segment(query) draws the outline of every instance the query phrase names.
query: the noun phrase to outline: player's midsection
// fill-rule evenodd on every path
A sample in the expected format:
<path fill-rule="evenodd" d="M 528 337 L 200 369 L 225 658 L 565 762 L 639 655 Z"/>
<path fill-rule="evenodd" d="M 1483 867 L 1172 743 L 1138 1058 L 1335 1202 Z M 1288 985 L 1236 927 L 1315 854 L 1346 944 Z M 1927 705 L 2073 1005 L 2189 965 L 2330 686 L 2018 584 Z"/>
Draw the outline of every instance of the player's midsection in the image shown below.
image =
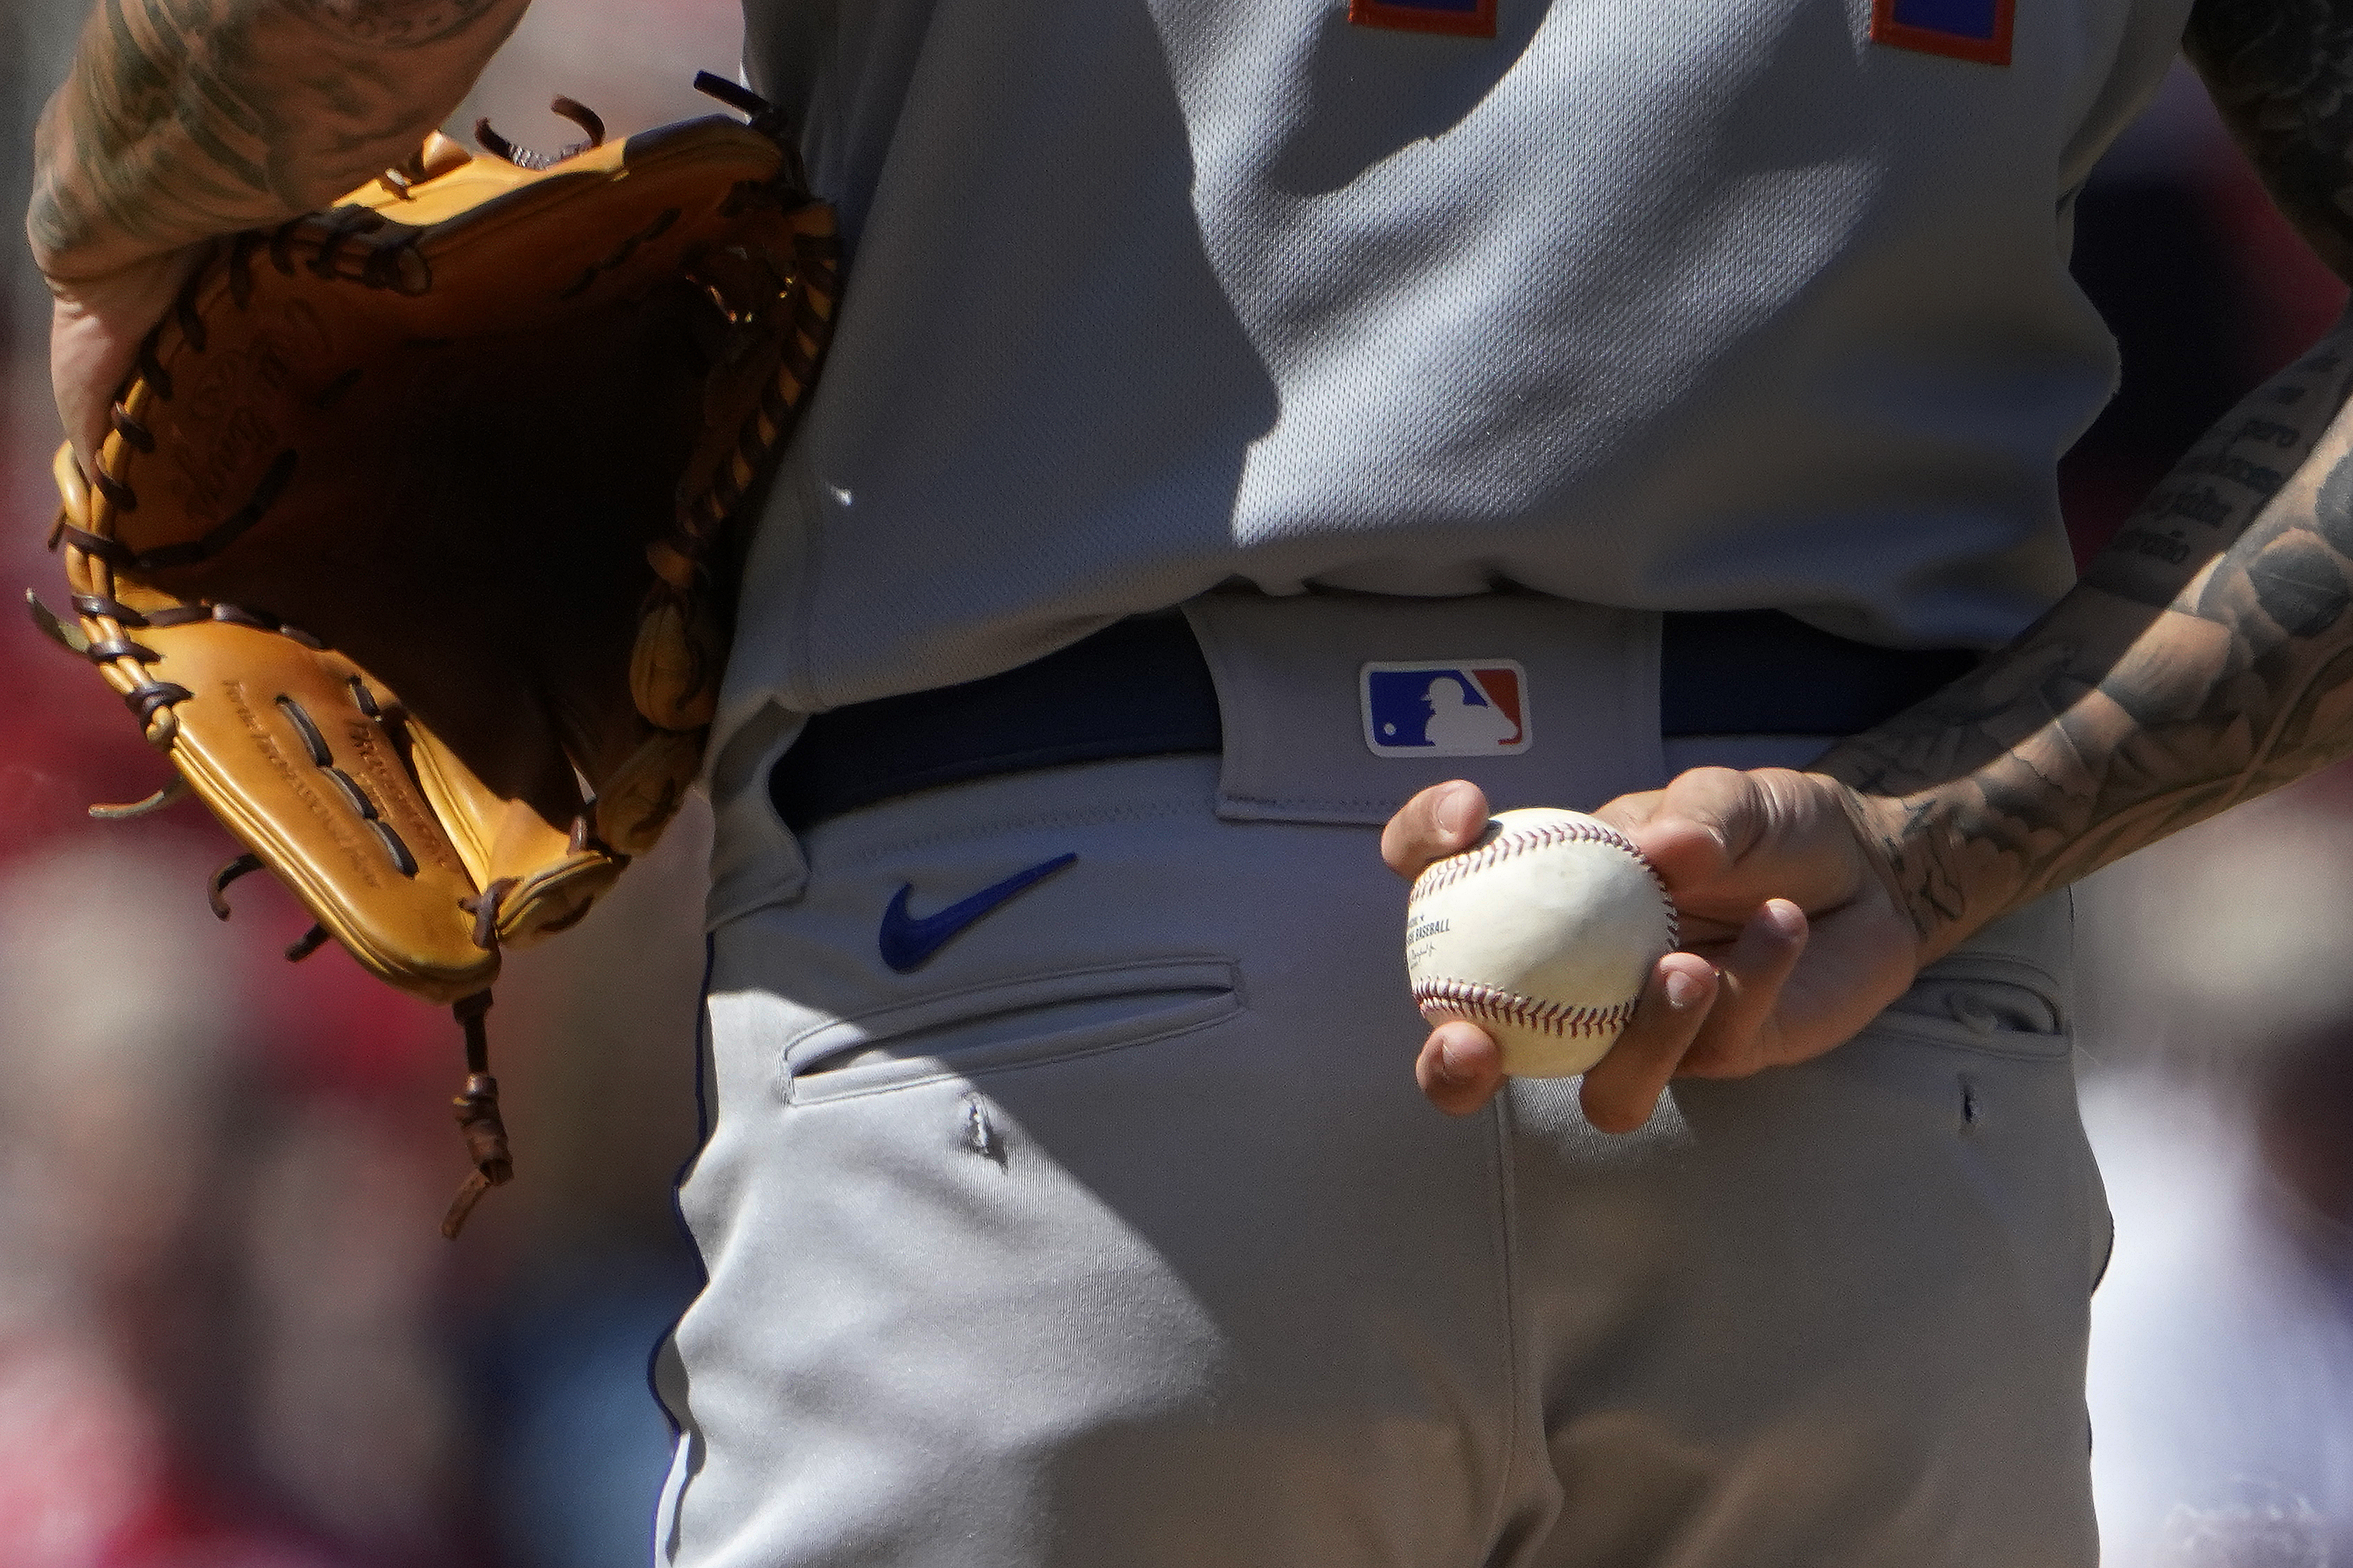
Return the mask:
<path fill-rule="evenodd" d="M 1494 805 L 1595 806 L 1619 794 L 1654 786 L 1691 762 L 1804 761 L 1810 749 L 1877 724 L 1969 670 L 1977 656 L 1967 649 L 1895 650 L 1836 637 L 1774 610 L 1673 615 L 1616 609 L 1521 592 L 1440 599 L 1351 594 L 1271 596 L 1238 590 L 1203 595 L 1175 609 L 1134 617 L 998 676 L 839 708 L 809 718 L 789 747 L 722 786 L 723 797 L 766 796 L 750 826 L 799 838 L 880 805 L 965 782 L 1039 776 L 1068 764 L 1177 754 L 1217 760 L 1206 805 L 1220 821 L 1379 825 L 1416 790 L 1457 776 L 1479 782 Z"/>
<path fill-rule="evenodd" d="M 736 900 L 756 914 L 722 925 L 719 997 L 758 991 L 807 1013 L 777 1020 L 777 1082 L 807 1096 L 913 1079 L 951 1057 L 1001 1066 L 1211 1025 L 1223 1010 L 1252 1005 L 1253 969 L 1270 965 L 1294 985 L 1311 969 L 1365 1003 L 1364 1025 L 1410 1031 L 1398 937 L 1403 893 L 1380 866 L 1372 832 L 1415 790 L 1452 776 L 1474 779 L 1495 805 L 1590 805 L 1664 781 L 1671 761 L 1804 760 L 1819 742 L 1873 723 L 1968 666 L 1968 654 L 1899 654 L 1848 643 L 1773 614 L 1663 617 L 1519 594 L 1451 600 L 1217 594 L 1158 616 L 1137 617 L 1004 676 L 818 715 L 783 753 L 721 801 L 723 867 L 774 865 L 772 890 Z"/>

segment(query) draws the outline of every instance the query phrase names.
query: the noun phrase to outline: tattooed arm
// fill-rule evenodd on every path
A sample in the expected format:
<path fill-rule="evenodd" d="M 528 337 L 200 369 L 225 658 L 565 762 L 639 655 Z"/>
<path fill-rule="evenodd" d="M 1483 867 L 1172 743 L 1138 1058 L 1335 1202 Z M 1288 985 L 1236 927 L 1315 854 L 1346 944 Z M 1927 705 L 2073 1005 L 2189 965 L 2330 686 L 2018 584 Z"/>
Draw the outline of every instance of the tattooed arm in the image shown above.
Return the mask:
<path fill-rule="evenodd" d="M 412 155 L 424 133 L 452 110 L 522 13 L 525 0 L 97 0 L 67 80 L 47 107 L 37 133 L 35 187 L 26 226 L 33 254 L 57 298 L 51 355 L 61 415 L 85 458 L 102 430 L 105 405 L 139 338 L 154 322 L 206 240 L 315 208 Z"/>
<path fill-rule="evenodd" d="M 1672 1075 L 1734 1077 L 1820 1055 L 1852 1037 L 1932 962 L 2004 913 L 2171 833 L 2353 752 L 2353 323 L 2340 323 L 2312 351 L 2244 400 L 2174 469 L 2061 603 L 2017 640 L 1936 696 L 1834 749 L 1807 771 L 1701 769 L 1600 808 L 1650 855 L 1677 900 L 1691 951 L 1663 960 L 1629 1029 L 1581 1089 L 1588 1117 L 1607 1131 L 1640 1125 Z M 1466 783 L 1423 793 L 1392 821 L 1383 849 L 1406 874 L 1466 844 L 1487 816 L 1477 791 Z M 1417 1068 L 1426 1093 L 1451 1111 L 1482 1105 L 1501 1081 L 1493 1043 L 1470 1025 L 1447 1024 L 1430 1035 Z"/>
<path fill-rule="evenodd" d="M 2314 350 L 2242 403 L 2170 475 L 2088 569 L 2082 584 L 2017 643 L 1929 701 L 1842 745 L 1814 766 L 1853 790 L 1856 809 L 1879 844 L 1924 957 L 1940 954 L 2000 913 L 2182 828 L 2353 752 L 2353 329 L 2340 323 Z"/>
<path fill-rule="evenodd" d="M 1820 1055 L 1851 1037 L 1930 963 L 2007 911 L 2196 822 L 2353 752 L 2353 316 L 2249 396 L 2182 460 L 2058 606 L 1976 672 L 1897 718 L 1836 748 L 1806 772 L 1704 769 L 1601 809 L 1643 846 L 1673 890 L 1696 951 L 1663 960 L 1627 1034 L 1584 1082 L 1584 1103 L 1597 1126 L 1639 1125 L 1671 1075 L 1735 1076 Z M 2353 279 L 2353 0 L 2199 0 L 2186 37 L 2188 52 L 2282 208 L 2338 275 Z M 1383 849 L 1407 873 L 1468 841 L 1486 816 L 1476 789 L 1461 783 L 1424 793 L 1391 821 Z M 1445 1025 L 1430 1037 L 1417 1070 L 1430 1099 L 1458 1112 L 1483 1103 L 1501 1079 L 1493 1043 L 1469 1025 Z"/>
<path fill-rule="evenodd" d="M 2308 353 L 2242 402 L 2175 469 L 2086 572 L 2083 584 L 2019 642 L 1938 698 L 1835 751 L 1816 768 L 1852 787 L 1870 817 L 1922 951 L 1933 957 L 2005 909 L 2353 752 L 2353 326 L 2342 321 Z M 2184 41 L 2223 116 L 2283 211 L 2339 277 L 2353 278 L 2353 0 L 2199 0 Z"/>

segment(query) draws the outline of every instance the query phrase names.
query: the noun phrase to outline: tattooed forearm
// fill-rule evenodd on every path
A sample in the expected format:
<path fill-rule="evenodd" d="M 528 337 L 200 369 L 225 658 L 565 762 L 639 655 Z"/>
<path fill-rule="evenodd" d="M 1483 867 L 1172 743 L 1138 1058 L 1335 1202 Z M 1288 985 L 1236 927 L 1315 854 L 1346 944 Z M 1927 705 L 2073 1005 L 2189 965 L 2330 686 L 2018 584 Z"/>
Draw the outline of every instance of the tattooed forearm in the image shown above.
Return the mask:
<path fill-rule="evenodd" d="M 2185 34 L 2185 51 L 2200 70 L 2232 133 L 2250 156 L 2279 205 L 2338 276 L 2353 279 L 2353 6 L 2345 0 L 2197 0 Z"/>
<path fill-rule="evenodd" d="M 324 24 L 377 47 L 407 48 L 443 42 L 473 26 L 495 6 L 492 0 L 310 0 L 303 5 Z"/>
<path fill-rule="evenodd" d="M 2241 404 L 2178 467 L 2087 571 L 2083 584 L 2015 644 L 1935 699 L 1833 751 L 1815 767 L 1852 787 L 1927 952 L 1940 952 L 2003 910 L 2353 751 L 2353 325 L 2341 324 L 2321 344 Z"/>
<path fill-rule="evenodd" d="M 2017 644 L 1935 700 L 1838 749 L 1818 767 L 1852 786 L 1927 952 L 1940 951 L 2004 909 L 2353 751 L 2353 331 L 2342 328 L 2242 405 L 2182 462 L 2087 572 L 2084 583 Z M 2197 0 L 2184 46 L 2280 206 L 2338 274 L 2353 279 L 2353 0 Z"/>
<path fill-rule="evenodd" d="M 520 15 L 525 0 L 97 0 L 67 81 L 47 107 L 36 137 L 36 188 L 27 216 L 27 236 L 46 275 L 58 280 L 85 279 L 218 234 L 269 223 L 322 205 L 412 154 L 422 135 L 451 110 Z"/>

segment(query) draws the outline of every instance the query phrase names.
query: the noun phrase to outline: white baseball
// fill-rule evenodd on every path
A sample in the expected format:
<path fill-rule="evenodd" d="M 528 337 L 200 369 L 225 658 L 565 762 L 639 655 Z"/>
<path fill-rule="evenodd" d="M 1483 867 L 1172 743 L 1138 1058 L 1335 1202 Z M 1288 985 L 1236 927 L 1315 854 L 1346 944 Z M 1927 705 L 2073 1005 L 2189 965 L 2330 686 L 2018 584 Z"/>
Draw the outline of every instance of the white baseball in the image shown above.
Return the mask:
<path fill-rule="evenodd" d="M 1601 1058 L 1622 1031 L 1657 961 L 1677 944 L 1679 922 L 1663 884 L 1641 852 L 1615 827 L 1582 813 L 1538 807 L 1496 815 L 1476 846 L 1429 867 L 1415 883 L 1408 903 L 1407 964 L 1415 1001 L 1431 1024 L 1458 1018 L 1476 1023 L 1499 1042 L 1506 1073 L 1552 1078 L 1582 1073 Z"/>

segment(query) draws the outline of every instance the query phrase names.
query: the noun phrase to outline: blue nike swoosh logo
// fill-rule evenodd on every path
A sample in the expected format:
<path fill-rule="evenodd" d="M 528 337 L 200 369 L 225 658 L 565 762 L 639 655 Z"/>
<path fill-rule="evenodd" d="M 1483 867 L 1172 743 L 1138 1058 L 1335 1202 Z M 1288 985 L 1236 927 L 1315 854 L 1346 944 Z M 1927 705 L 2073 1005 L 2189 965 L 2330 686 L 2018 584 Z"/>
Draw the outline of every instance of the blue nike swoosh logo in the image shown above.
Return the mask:
<path fill-rule="evenodd" d="M 1077 855 L 1071 852 L 1022 870 L 930 916 L 913 918 L 907 909 L 913 884 L 903 884 L 884 910 L 877 944 L 883 963 L 895 973 L 908 973 L 921 966 L 965 928 L 1009 900 L 1076 861 Z"/>

